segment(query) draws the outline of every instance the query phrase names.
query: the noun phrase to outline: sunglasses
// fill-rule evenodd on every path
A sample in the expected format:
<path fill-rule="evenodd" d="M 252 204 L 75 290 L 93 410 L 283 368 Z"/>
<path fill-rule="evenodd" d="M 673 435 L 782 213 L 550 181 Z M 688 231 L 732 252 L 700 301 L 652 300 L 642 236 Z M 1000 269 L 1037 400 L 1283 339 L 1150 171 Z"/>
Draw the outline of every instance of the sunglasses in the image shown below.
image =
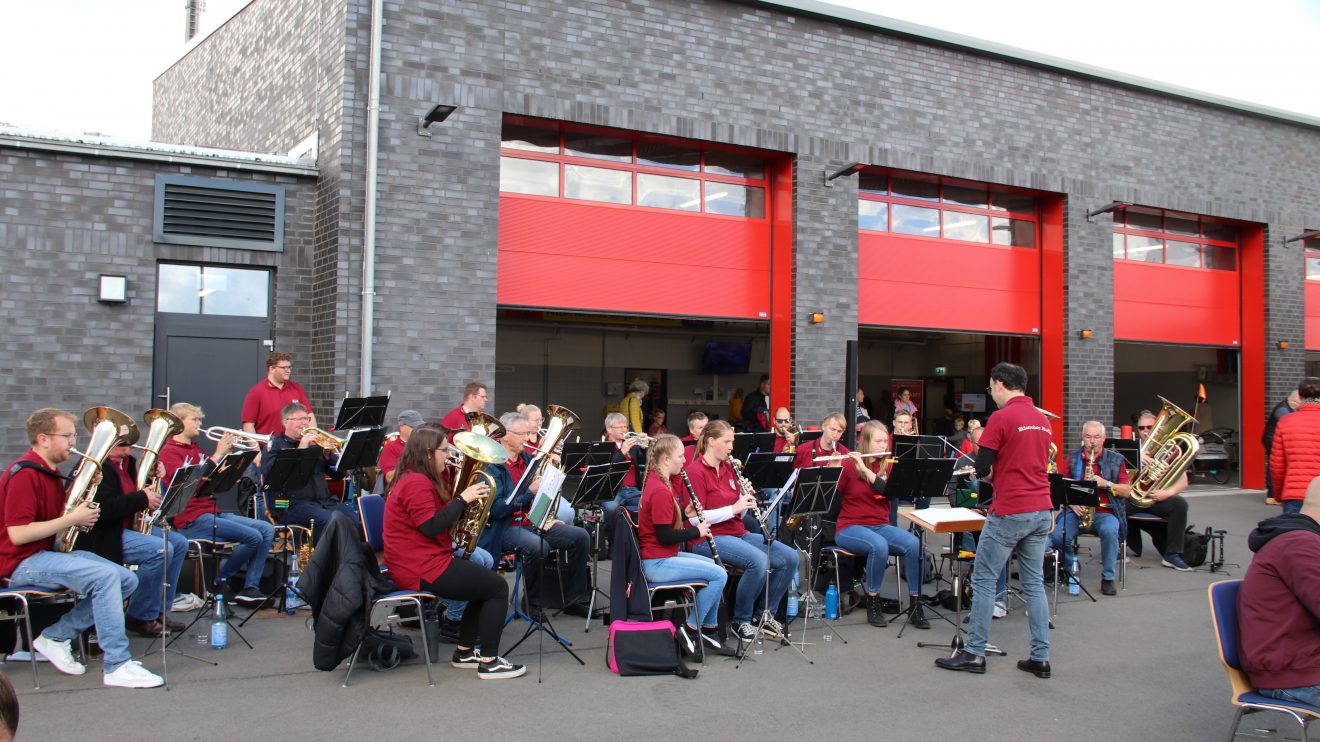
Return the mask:
<path fill-rule="evenodd" d="M 1138 430 L 1152 430 L 1154 426 L 1138 426 Z"/>
<path fill-rule="evenodd" d="M 787 418 L 783 419 L 780 418 L 776 418 L 775 422 L 781 424 L 788 424 L 792 422 L 791 418 Z"/>

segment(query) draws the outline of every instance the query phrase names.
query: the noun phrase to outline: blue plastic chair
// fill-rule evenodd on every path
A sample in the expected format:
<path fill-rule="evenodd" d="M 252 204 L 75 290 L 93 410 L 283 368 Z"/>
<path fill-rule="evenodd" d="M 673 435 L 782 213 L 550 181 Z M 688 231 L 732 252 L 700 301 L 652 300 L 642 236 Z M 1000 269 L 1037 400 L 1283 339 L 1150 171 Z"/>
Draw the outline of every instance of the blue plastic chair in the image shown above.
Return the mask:
<path fill-rule="evenodd" d="M 1233 692 L 1232 703 L 1238 707 L 1230 733 L 1229 742 L 1237 737 L 1239 728 L 1245 715 L 1262 711 L 1274 711 L 1287 715 L 1298 723 L 1302 740 L 1307 739 L 1309 722 L 1320 716 L 1320 708 L 1297 702 L 1282 701 L 1259 693 L 1241 667 L 1239 649 L 1239 629 L 1237 603 L 1242 580 L 1229 580 L 1211 584 L 1208 589 L 1210 606 L 1221 660 L 1228 674 Z"/>

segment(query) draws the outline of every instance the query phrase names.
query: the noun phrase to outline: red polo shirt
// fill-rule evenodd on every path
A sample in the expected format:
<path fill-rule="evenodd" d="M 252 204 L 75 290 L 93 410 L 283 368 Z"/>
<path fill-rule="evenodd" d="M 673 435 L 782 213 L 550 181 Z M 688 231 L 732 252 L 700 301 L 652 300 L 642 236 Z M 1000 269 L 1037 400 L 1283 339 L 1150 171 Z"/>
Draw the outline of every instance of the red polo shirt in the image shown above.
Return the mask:
<path fill-rule="evenodd" d="M 794 463 L 795 468 L 806 468 L 824 465 L 829 465 L 833 462 L 815 463 L 814 459 L 827 456 L 846 455 L 850 451 L 840 443 L 836 443 L 835 450 L 826 450 L 821 447 L 821 440 L 817 440 L 799 445 L 796 449 L 796 457 Z"/>
<path fill-rule="evenodd" d="M 249 390 L 243 405 L 241 417 L 243 423 L 253 423 L 257 434 L 278 434 L 283 432 L 283 425 L 280 414 L 282 409 L 289 404 L 297 402 L 307 407 L 309 414 L 313 412 L 309 399 L 299 384 L 291 380 L 280 387 L 273 385 L 267 377 L 258 382 Z"/>
<path fill-rule="evenodd" d="M 52 520 L 62 516 L 65 502 L 65 481 L 50 474 L 56 472 L 31 448 L 24 456 L 13 462 L 0 479 L 0 513 L 4 517 L 0 528 L 0 578 L 8 578 L 24 559 L 40 551 L 51 549 L 54 542 L 54 535 L 16 546 L 10 539 L 7 528 Z M 42 471 L 26 468 L 11 476 L 14 466 L 21 462 L 34 462 Z"/>
<path fill-rule="evenodd" d="M 878 494 L 872 487 L 857 471 L 857 463 L 849 459 L 843 461 L 842 472 L 838 486 L 844 497 L 836 526 L 836 532 L 852 525 L 876 526 L 889 524 L 891 507 L 888 498 Z M 872 471 L 878 471 L 880 464 L 876 463 L 870 466 Z"/>
<path fill-rule="evenodd" d="M 673 557 L 679 552 L 679 544 L 663 544 L 656 538 L 656 525 L 659 524 L 682 529 L 689 527 L 678 509 L 678 493 L 685 490 L 680 476 L 674 476 L 667 483 L 657 476 L 650 476 L 647 480 L 639 506 L 638 521 L 639 546 L 642 559 L 652 559 Z"/>
<path fill-rule="evenodd" d="M 790 448 L 788 439 L 776 433 L 775 443 L 773 450 L 774 453 L 783 453 L 789 450 Z"/>
<path fill-rule="evenodd" d="M 419 528 L 444 507 L 434 483 L 423 474 L 411 471 L 406 473 L 396 482 L 386 503 L 383 521 L 384 558 L 390 569 L 390 576 L 398 589 L 418 590 L 422 581 L 433 581 L 445 572 L 453 559 L 453 544 L 449 529 L 445 530 L 432 539 L 422 533 Z"/>
<path fill-rule="evenodd" d="M 454 432 L 472 430 L 467 418 L 466 413 L 460 405 L 443 416 L 441 423 L 443 426 L 451 431 L 450 435 L 451 439 Z"/>
<path fill-rule="evenodd" d="M 1052 509 L 1047 471 L 1049 446 L 1052 434 L 1049 422 L 1026 394 L 1013 398 L 990 416 L 980 440 L 980 447 L 997 451 L 993 467 L 994 497 L 990 508 L 992 514 L 1001 516 Z"/>
<path fill-rule="evenodd" d="M 401 437 L 395 437 L 385 442 L 382 448 L 378 461 L 378 467 L 382 476 L 386 473 L 394 471 L 401 457 L 406 444 Z"/>
<path fill-rule="evenodd" d="M 695 438 L 690 435 L 681 437 L 680 441 L 684 444 L 684 450 L 685 460 L 688 464 L 695 459 L 697 455 L 697 443 Z"/>
<path fill-rule="evenodd" d="M 734 469 L 727 460 L 720 463 L 718 467 L 708 465 L 704 457 L 699 457 L 684 467 L 692 484 L 693 490 L 704 511 L 712 510 L 732 505 L 740 498 L 741 492 Z M 729 520 L 711 525 L 713 535 L 741 537 L 747 532 L 740 516 L 735 516 Z"/>
<path fill-rule="evenodd" d="M 178 442 L 175 438 L 169 438 L 161 450 L 158 459 L 165 469 L 165 475 L 162 481 L 166 487 L 171 483 L 175 472 L 186 464 L 196 464 L 209 457 L 195 441 L 186 444 Z M 182 513 L 175 517 L 175 527 L 180 529 L 185 528 L 195 521 L 200 515 L 219 513 L 218 506 L 212 497 L 193 497 Z"/>

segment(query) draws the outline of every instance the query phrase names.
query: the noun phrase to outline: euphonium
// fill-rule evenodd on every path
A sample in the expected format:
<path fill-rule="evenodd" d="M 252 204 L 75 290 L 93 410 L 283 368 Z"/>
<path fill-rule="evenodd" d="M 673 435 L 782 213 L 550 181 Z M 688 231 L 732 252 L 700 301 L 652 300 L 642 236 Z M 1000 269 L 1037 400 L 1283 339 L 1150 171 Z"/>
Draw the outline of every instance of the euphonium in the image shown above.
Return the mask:
<path fill-rule="evenodd" d="M 534 479 L 542 474 L 547 467 L 553 465 L 552 457 L 561 453 L 563 444 L 569 433 L 580 428 L 581 420 L 577 415 L 564 406 L 551 404 L 546 406 L 545 413 L 548 418 L 547 428 L 541 438 L 540 445 L 536 453 L 542 456 L 538 470 L 530 475 Z M 539 523 L 532 524 L 540 530 L 557 512 L 562 489 L 552 500 L 543 520 Z"/>
<path fill-rule="evenodd" d="M 454 551 L 464 550 L 463 558 L 470 558 L 485 527 L 494 499 L 495 482 L 493 476 L 484 470 L 489 464 L 500 464 L 507 460 L 508 454 L 503 446 L 489 437 L 466 431 L 456 433 L 451 445 L 459 449 L 462 454 L 462 462 L 455 477 L 451 497 L 457 497 L 480 478 L 485 479 L 491 490 L 485 497 L 466 505 L 463 513 L 450 529 Z"/>
<path fill-rule="evenodd" d="M 93 407 L 84 414 L 84 422 L 91 433 L 91 438 L 84 452 L 72 451 L 83 458 L 74 474 L 72 483 L 67 491 L 63 514 L 67 515 L 84 503 L 96 506 L 93 500 L 95 489 L 105 459 L 113 448 L 122 440 L 135 443 L 139 435 L 136 425 L 128 415 L 109 407 Z M 66 553 L 71 551 L 78 533 L 91 529 L 74 526 L 58 532 L 55 537 L 55 550 Z"/>
<path fill-rule="evenodd" d="M 1141 446 L 1142 465 L 1138 476 L 1131 486 L 1129 501 L 1140 508 L 1148 508 L 1156 502 L 1150 495 L 1156 491 L 1166 489 L 1176 483 L 1192 464 L 1200 446 L 1200 441 L 1193 435 L 1181 430 L 1189 424 L 1195 422 L 1195 418 L 1165 398 L 1160 397 L 1163 406 L 1152 429 Z M 1147 456 L 1152 460 L 1147 463 Z"/>
<path fill-rule="evenodd" d="M 496 441 L 500 440 L 505 435 L 505 428 L 497 419 L 483 412 L 469 412 L 465 415 L 470 431 L 477 435 L 486 437 Z M 459 447 L 451 446 L 448 458 L 447 466 L 457 471 L 464 466 L 464 453 Z"/>
<path fill-rule="evenodd" d="M 137 490 L 143 490 L 153 482 L 159 453 L 169 438 L 182 432 L 183 428 L 182 422 L 174 415 L 163 409 L 154 408 L 143 414 L 143 419 L 149 428 L 144 445 L 138 447 L 143 453 L 136 479 Z M 141 533 L 150 534 L 153 522 L 160 510 L 149 512 L 144 510 L 136 515 L 135 528 Z"/>
<path fill-rule="evenodd" d="M 332 434 L 329 432 L 313 426 L 309 426 L 302 431 L 302 436 L 311 435 L 315 437 L 314 443 L 324 449 L 340 452 L 347 443 L 347 438 L 341 438 Z"/>
<path fill-rule="evenodd" d="M 1084 507 L 1083 512 L 1078 521 L 1079 530 L 1090 530 L 1094 524 L 1096 508 L 1092 507 Z M 1093 468 L 1097 457 L 1097 453 L 1091 452 L 1087 456 L 1083 473 L 1082 481 L 1094 481 L 1094 476 Z"/>

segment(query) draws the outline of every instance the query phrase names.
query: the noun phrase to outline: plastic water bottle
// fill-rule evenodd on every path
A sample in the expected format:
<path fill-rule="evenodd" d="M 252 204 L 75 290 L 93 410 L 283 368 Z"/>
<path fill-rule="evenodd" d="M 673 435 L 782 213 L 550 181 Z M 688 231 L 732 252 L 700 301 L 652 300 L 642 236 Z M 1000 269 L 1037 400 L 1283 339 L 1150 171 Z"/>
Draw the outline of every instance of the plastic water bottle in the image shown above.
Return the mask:
<path fill-rule="evenodd" d="M 799 576 L 795 574 L 790 587 L 786 603 L 786 615 L 790 618 L 794 618 L 798 615 L 799 605 L 799 597 L 798 592 L 799 580 Z"/>
<path fill-rule="evenodd" d="M 1080 583 L 1078 579 L 1078 561 L 1075 556 L 1071 559 L 1070 566 L 1070 570 L 1068 590 L 1070 595 L 1076 595 L 1080 594 Z"/>
<path fill-rule="evenodd" d="M 285 595 L 285 601 L 286 613 L 291 616 L 295 614 L 298 608 L 302 607 L 304 604 L 296 588 L 296 584 L 300 576 L 296 558 L 288 571 Z"/>
<path fill-rule="evenodd" d="M 226 607 L 224 596 L 216 594 L 216 607 L 211 619 L 210 642 L 211 650 L 223 650 L 227 648 L 228 636 L 228 626 L 226 622 Z"/>
<path fill-rule="evenodd" d="M 830 620 L 836 620 L 839 616 L 839 592 L 837 586 L 832 583 L 828 586 L 825 598 L 825 619 Z"/>

